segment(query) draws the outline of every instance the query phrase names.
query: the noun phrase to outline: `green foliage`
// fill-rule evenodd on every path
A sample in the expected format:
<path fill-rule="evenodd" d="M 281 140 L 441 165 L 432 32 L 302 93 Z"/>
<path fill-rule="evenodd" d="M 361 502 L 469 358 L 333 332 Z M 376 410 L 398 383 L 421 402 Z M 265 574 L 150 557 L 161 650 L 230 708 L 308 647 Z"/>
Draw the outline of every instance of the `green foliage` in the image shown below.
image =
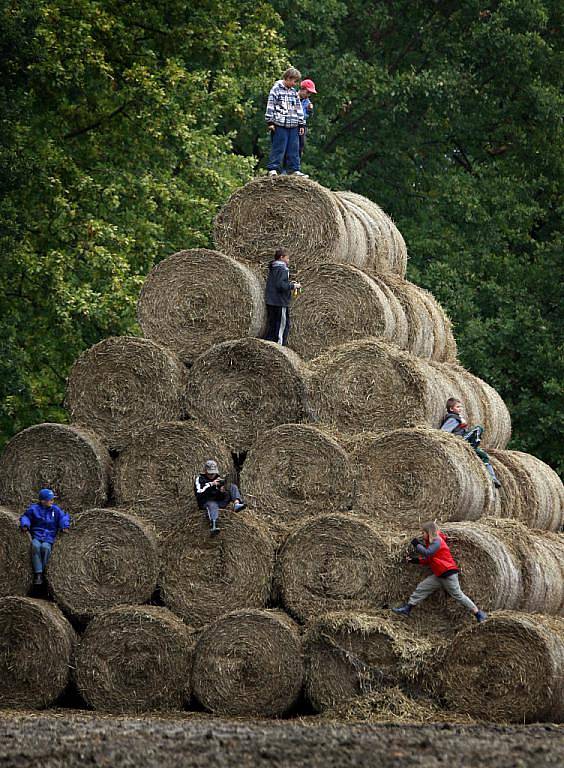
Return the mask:
<path fill-rule="evenodd" d="M 177 249 L 207 245 L 213 214 L 231 191 L 251 177 L 256 159 L 233 154 L 231 128 L 245 120 L 253 108 L 248 93 L 266 88 L 279 69 L 282 46 L 276 29 L 279 20 L 268 3 L 231 0 L 195 2 L 69 0 L 0 0 L 0 222 L 0 434 L 3 439 L 31 423 L 46 419 L 63 420 L 62 402 L 65 378 L 74 359 L 85 348 L 108 335 L 135 332 L 135 303 L 143 278 L 154 262 Z"/>

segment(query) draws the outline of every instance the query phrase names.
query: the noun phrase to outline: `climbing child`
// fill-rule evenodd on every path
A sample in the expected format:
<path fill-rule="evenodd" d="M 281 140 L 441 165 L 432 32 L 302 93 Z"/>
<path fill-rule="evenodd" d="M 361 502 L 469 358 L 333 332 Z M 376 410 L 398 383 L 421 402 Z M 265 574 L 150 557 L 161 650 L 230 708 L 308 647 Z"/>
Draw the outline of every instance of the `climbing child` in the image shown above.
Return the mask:
<path fill-rule="evenodd" d="M 305 121 L 304 132 L 299 135 L 299 152 L 300 158 L 302 158 L 308 131 L 307 124 L 307 120 L 313 111 L 314 107 L 310 97 L 313 94 L 317 94 L 315 84 L 310 78 L 302 80 L 298 94 L 300 98 Z"/>
<path fill-rule="evenodd" d="M 289 258 L 285 250 L 277 249 L 269 266 L 269 272 L 266 283 L 265 298 L 267 313 L 267 330 L 265 340 L 276 342 L 282 345 L 286 345 L 290 328 L 290 304 L 292 297 L 292 292 L 301 289 L 301 283 L 289 281 Z"/>
<path fill-rule="evenodd" d="M 286 158 L 288 173 L 306 177 L 300 170 L 299 136 L 305 133 L 305 120 L 300 98 L 295 88 L 302 75 L 296 68 L 289 68 L 274 85 L 269 94 L 265 116 L 267 127 L 272 135 L 272 143 L 269 160 L 267 166 L 269 175 L 276 176 Z"/>
<path fill-rule="evenodd" d="M 415 549 L 416 555 L 407 557 L 408 562 L 423 565 L 428 565 L 433 573 L 419 583 L 406 604 L 392 610 L 397 614 L 408 616 L 414 607 L 439 589 L 443 589 L 466 608 L 473 613 L 479 623 L 487 619 L 487 614 L 479 609 L 463 592 L 459 584 L 458 574 L 459 570 L 448 546 L 446 535 L 440 531 L 436 522 L 430 522 L 422 525 L 423 543 L 417 538 L 412 540 L 412 545 Z"/>
<path fill-rule="evenodd" d="M 446 406 L 447 412 L 444 418 L 441 426 L 441 430 L 461 437 L 469 443 L 483 462 L 493 481 L 495 487 L 500 489 L 501 485 L 491 464 L 489 455 L 482 449 L 479 446 L 484 429 L 479 425 L 469 429 L 462 416 L 463 406 L 462 402 L 456 398 L 450 397 L 447 401 Z"/>
<path fill-rule="evenodd" d="M 55 493 L 50 489 L 41 489 L 38 496 L 38 503 L 32 504 L 20 518 L 20 527 L 22 531 L 31 533 L 31 548 L 32 564 L 34 572 L 34 585 L 41 585 L 43 581 L 43 574 L 48 561 L 59 530 L 67 534 L 70 523 L 70 516 L 54 503 Z"/>

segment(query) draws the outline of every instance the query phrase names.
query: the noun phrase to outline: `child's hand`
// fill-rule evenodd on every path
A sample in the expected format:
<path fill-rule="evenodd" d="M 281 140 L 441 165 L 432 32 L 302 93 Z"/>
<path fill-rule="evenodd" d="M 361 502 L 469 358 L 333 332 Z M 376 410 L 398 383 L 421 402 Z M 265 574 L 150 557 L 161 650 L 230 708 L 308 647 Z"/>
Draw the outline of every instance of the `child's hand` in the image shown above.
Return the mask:
<path fill-rule="evenodd" d="M 272 124 L 267 126 L 267 130 L 272 133 L 274 133 L 276 129 L 276 126 Z"/>
<path fill-rule="evenodd" d="M 304 125 L 299 128 L 299 135 L 304 135 L 305 131 Z"/>

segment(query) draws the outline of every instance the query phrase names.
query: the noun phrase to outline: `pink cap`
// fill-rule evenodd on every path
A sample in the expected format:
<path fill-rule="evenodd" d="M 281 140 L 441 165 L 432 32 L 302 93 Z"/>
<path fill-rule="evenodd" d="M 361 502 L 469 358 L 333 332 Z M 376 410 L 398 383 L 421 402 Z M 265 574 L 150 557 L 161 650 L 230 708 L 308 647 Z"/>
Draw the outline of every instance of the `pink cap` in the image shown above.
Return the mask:
<path fill-rule="evenodd" d="M 305 79 L 301 82 L 300 86 L 301 88 L 306 90 L 311 93 L 315 94 L 317 93 L 316 89 L 315 84 L 311 79 Z"/>

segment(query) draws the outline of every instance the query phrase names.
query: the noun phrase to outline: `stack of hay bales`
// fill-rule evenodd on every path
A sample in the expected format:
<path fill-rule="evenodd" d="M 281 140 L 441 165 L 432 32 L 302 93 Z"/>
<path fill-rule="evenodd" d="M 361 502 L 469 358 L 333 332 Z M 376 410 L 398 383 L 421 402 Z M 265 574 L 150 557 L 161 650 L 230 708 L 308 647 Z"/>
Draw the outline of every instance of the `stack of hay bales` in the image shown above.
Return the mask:
<path fill-rule="evenodd" d="M 564 596 L 563 491 L 557 475 L 538 459 L 506 448 L 511 434 L 510 414 L 496 390 L 457 364 L 455 338 L 448 318 L 430 293 L 405 280 L 407 253 L 401 233 L 375 203 L 352 193 L 334 193 L 307 179 L 258 178 L 234 194 L 215 220 L 215 248 L 182 251 L 160 262 L 147 278 L 139 299 L 138 319 L 145 338 L 109 338 L 81 354 L 70 374 L 66 401 L 71 425 L 41 424 L 12 438 L 0 460 L 0 671 L 4 681 L 0 706 L 46 707 L 71 689 L 92 708 L 117 712 L 178 709 L 195 705 L 217 714 L 276 717 L 298 712 L 302 701 L 330 717 L 421 718 L 561 719 Z M 387 607 L 406 598 L 422 571 L 405 563 L 409 542 L 428 518 L 440 519 L 461 568 L 462 587 L 493 616 L 480 627 L 445 595 L 435 594 L 404 623 Z M 45 485 L 55 488 L 61 506 L 74 515 L 70 533 L 57 541 L 47 571 L 48 595 L 30 597 L 29 539 L 17 529 L 19 513 Z M 294 304 L 290 349 L 259 339 L 264 327 L 263 283 L 274 246 L 285 247 L 304 289 Z M 221 513 L 221 535 L 211 538 L 205 514 L 196 508 L 192 481 L 207 458 L 216 458 L 224 476 L 240 485 L 249 505 L 246 511 Z M 496 493 L 483 463 L 464 441 L 438 431 L 448 396 L 462 398 L 470 422 L 485 426 L 484 443 L 504 487 Z M 480 704 L 484 676 L 476 673 L 485 658 L 492 702 Z M 526 670 L 516 675 L 510 659 L 522 659 Z M 56 664 L 47 649 L 58 647 Z M 421 695 L 433 714 L 424 714 Z"/>

